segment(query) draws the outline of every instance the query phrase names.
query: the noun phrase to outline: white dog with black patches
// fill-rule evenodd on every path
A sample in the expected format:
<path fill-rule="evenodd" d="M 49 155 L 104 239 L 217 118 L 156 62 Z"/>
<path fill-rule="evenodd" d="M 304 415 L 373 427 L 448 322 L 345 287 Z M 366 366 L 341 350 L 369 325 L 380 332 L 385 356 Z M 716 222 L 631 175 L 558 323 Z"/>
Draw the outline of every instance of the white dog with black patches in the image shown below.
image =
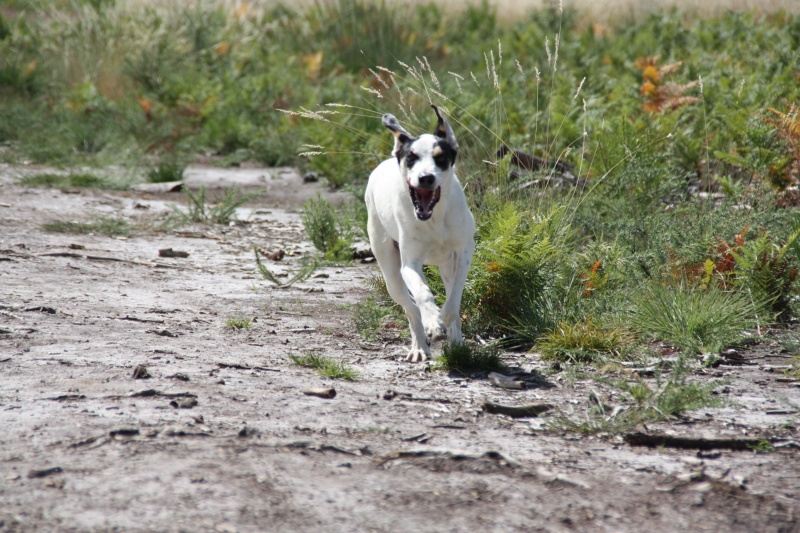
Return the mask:
<path fill-rule="evenodd" d="M 447 338 L 456 343 L 462 343 L 460 307 L 464 286 L 474 250 L 475 223 L 454 168 L 458 145 L 451 128 L 436 106 L 432 106 L 439 121 L 434 134 L 424 134 L 415 139 L 401 126 L 393 115 L 384 115 L 382 121 L 395 137 L 393 158 L 384 161 L 371 173 L 365 195 L 368 212 L 368 233 L 373 253 L 382 272 L 390 296 L 404 308 L 410 325 L 412 341 L 406 360 L 412 362 L 423 361 L 429 357 L 432 342 Z M 440 312 L 426 283 L 422 269 L 423 265 L 438 265 L 446 290 L 446 301 Z"/>

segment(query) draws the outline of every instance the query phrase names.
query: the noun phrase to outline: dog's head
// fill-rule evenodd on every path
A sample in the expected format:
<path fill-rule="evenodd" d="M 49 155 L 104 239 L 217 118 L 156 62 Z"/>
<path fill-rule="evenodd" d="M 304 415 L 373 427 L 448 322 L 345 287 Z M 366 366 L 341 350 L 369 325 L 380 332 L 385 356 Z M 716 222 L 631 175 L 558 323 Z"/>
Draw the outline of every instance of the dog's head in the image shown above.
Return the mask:
<path fill-rule="evenodd" d="M 402 127 L 394 116 L 389 114 L 383 116 L 382 124 L 392 131 L 395 137 L 395 142 L 392 154 L 397 157 L 401 172 L 409 188 L 410 196 L 418 219 L 423 221 L 430 219 L 434 207 L 441 197 L 441 187 L 444 182 L 452 177 L 458 146 L 451 128 L 436 106 L 432 105 L 438 119 L 438 123 L 434 134 L 424 134 L 414 138 Z"/>

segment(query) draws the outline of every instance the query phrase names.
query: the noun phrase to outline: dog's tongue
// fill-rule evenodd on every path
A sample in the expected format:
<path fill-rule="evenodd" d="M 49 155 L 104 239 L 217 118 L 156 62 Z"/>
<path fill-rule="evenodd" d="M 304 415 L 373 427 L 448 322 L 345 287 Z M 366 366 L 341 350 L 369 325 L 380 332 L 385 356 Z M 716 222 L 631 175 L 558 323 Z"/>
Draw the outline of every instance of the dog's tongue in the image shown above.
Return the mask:
<path fill-rule="evenodd" d="M 415 190 L 418 208 L 417 213 L 425 217 L 431 216 L 434 203 L 435 194 L 436 190 L 416 189 Z"/>

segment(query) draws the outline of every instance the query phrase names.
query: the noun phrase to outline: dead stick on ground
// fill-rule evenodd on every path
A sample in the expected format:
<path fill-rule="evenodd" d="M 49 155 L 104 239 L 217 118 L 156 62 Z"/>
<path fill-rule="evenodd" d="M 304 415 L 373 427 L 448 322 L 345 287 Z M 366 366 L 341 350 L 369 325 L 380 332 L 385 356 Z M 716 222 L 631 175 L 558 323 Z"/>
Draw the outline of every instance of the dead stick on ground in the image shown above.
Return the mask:
<path fill-rule="evenodd" d="M 336 393 L 335 389 L 331 388 L 310 388 L 302 391 L 304 395 L 315 396 L 322 398 L 331 399 L 335 397 Z"/>
<path fill-rule="evenodd" d="M 632 446 L 666 447 L 686 449 L 696 449 L 705 450 L 716 449 L 749 450 L 765 441 L 770 441 L 770 437 L 760 438 L 720 438 L 680 437 L 661 434 L 647 434 L 640 432 L 635 432 L 624 435 L 624 439 L 626 443 Z"/>
<path fill-rule="evenodd" d="M 70 258 L 91 260 L 96 261 L 117 262 L 149 267 L 178 269 L 181 270 L 187 270 L 187 268 L 175 265 L 169 265 L 161 263 L 147 263 L 110 257 L 99 256 L 95 256 L 84 254 L 80 254 L 72 252 L 52 252 L 50 253 L 37 254 L 38 257 L 65 257 Z"/>
<path fill-rule="evenodd" d="M 545 403 L 536 403 L 517 406 L 507 406 L 487 401 L 481 406 L 485 412 L 497 414 L 501 414 L 516 418 L 527 417 L 535 417 L 552 409 L 554 405 Z"/>

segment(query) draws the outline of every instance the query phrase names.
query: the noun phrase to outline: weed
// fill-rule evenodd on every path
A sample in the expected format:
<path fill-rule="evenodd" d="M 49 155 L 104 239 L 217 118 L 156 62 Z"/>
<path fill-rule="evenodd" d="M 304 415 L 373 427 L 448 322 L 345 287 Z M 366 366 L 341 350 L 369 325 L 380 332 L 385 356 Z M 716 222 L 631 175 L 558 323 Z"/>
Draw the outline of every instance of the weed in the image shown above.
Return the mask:
<path fill-rule="evenodd" d="M 161 183 L 183 181 L 186 166 L 176 161 L 165 161 L 160 162 L 155 166 L 149 169 L 146 174 L 147 181 L 151 183 Z"/>
<path fill-rule="evenodd" d="M 357 372 L 350 366 L 339 360 L 333 358 L 320 355 L 313 352 L 306 352 L 299 356 L 290 354 L 289 357 L 292 362 L 297 365 L 317 370 L 320 375 L 332 379 L 343 379 L 349 381 L 355 381 L 358 377 Z"/>
<path fill-rule="evenodd" d="M 618 405 L 609 405 L 594 391 L 590 391 L 590 407 L 582 417 L 573 417 L 563 414 L 550 423 L 552 428 L 588 434 L 597 433 L 619 433 L 627 431 L 641 424 L 659 421 L 682 415 L 687 412 L 705 407 L 715 407 L 723 405 L 724 401 L 713 393 L 723 383 L 717 382 L 702 383 L 688 381 L 689 368 L 681 362 L 674 366 L 669 377 L 665 380 L 659 373 L 652 384 L 640 378 L 633 381 L 622 380 L 602 383 L 617 392 Z"/>
<path fill-rule="evenodd" d="M 42 226 L 43 231 L 57 233 L 86 234 L 97 234 L 109 236 L 128 236 L 131 232 L 130 224 L 126 220 L 118 218 L 101 216 L 96 216 L 93 221 L 89 222 L 60 221 L 47 223 Z"/>
<path fill-rule="evenodd" d="M 295 283 L 302 282 L 308 279 L 316 269 L 319 263 L 316 259 L 304 257 L 301 261 L 300 268 L 294 273 L 289 276 L 286 281 L 282 281 L 274 274 L 261 262 L 259 253 L 257 247 L 254 246 L 255 261 L 258 269 L 264 278 L 272 282 L 280 287 L 288 287 Z"/>
<path fill-rule="evenodd" d="M 773 453 L 775 449 L 771 442 L 766 440 L 762 440 L 756 444 L 748 446 L 755 454 Z"/>
<path fill-rule="evenodd" d="M 736 343 L 745 335 L 745 330 L 752 330 L 758 326 L 756 307 L 750 297 L 743 293 L 724 290 L 713 286 L 703 289 L 696 285 L 681 283 L 674 285 L 654 282 L 644 287 L 641 293 L 633 298 L 632 326 L 641 333 L 651 334 L 660 339 L 676 346 L 686 353 L 718 352 L 726 346 Z"/>
<path fill-rule="evenodd" d="M 302 217 L 304 228 L 313 245 L 330 260 L 342 260 L 351 258 L 349 247 L 352 241 L 352 225 L 348 224 L 338 216 L 331 205 L 325 200 L 318 196 L 317 199 L 309 199 L 304 206 Z"/>
<path fill-rule="evenodd" d="M 228 319 L 225 324 L 227 327 L 235 329 L 246 329 L 251 327 L 252 323 L 251 318 L 247 317 L 234 317 Z"/>
<path fill-rule="evenodd" d="M 435 360 L 435 369 L 466 374 L 481 372 L 502 371 L 506 366 L 503 361 L 497 346 L 491 345 L 480 345 L 472 343 L 457 344 L 450 342 L 445 342 L 442 347 L 442 355 Z"/>
<path fill-rule="evenodd" d="M 106 189 L 116 189 L 121 188 L 121 184 L 115 182 L 109 179 L 90 173 L 70 173 L 66 174 L 50 173 L 41 173 L 28 175 L 20 178 L 20 184 L 28 186 L 37 186 L 55 188 L 83 188 Z"/>
<path fill-rule="evenodd" d="M 407 319 L 403 309 L 389 296 L 383 277 L 376 274 L 367 280 L 367 285 L 371 288 L 371 293 L 366 300 L 357 303 L 353 306 L 352 317 L 357 332 L 366 339 L 371 340 L 376 338 L 382 327 L 388 324 L 401 324 L 402 332 L 406 332 Z"/>
<path fill-rule="evenodd" d="M 536 345 L 537 349 L 541 352 L 542 360 L 557 363 L 571 363 L 575 364 L 600 362 L 610 357 L 622 357 L 633 342 L 633 337 L 631 333 L 619 327 L 603 327 L 590 318 L 584 321 L 573 323 L 561 323 L 551 332 L 543 336 Z"/>
<path fill-rule="evenodd" d="M 188 189 L 184 189 L 189 200 L 188 209 L 185 211 L 175 208 L 175 214 L 178 219 L 185 223 L 195 222 L 204 223 L 227 224 L 235 219 L 236 209 L 245 203 L 261 196 L 264 192 L 260 191 L 245 193 L 241 193 L 236 189 L 232 187 L 224 190 L 224 195 L 215 204 L 209 204 L 207 200 L 206 186 L 202 186 L 196 194 Z"/>

